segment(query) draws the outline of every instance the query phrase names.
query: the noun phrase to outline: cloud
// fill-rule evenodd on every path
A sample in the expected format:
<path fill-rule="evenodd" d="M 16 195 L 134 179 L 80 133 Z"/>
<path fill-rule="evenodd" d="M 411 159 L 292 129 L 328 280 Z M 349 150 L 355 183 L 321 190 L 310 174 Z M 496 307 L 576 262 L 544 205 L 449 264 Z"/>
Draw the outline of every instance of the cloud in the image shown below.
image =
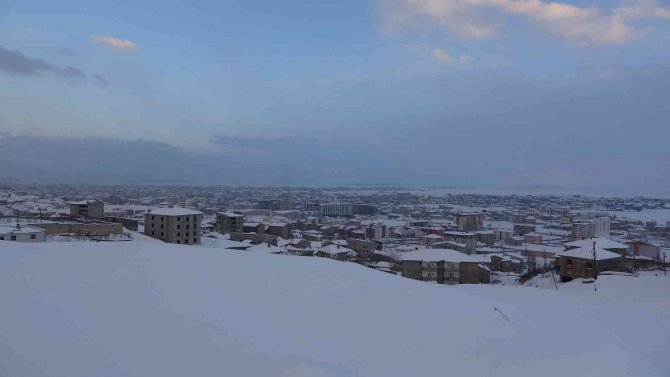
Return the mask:
<path fill-rule="evenodd" d="M 98 84 L 105 87 L 108 86 L 108 82 L 105 78 L 98 74 L 94 75 L 94 78 L 97 84 Z"/>
<path fill-rule="evenodd" d="M 556 36 L 581 44 L 609 45 L 626 43 L 638 37 L 639 33 L 636 22 L 643 19 L 670 19 L 670 9 L 659 6 L 655 0 L 637 0 L 632 5 L 615 7 L 606 12 L 601 12 L 597 7 L 582 7 L 563 3 L 535 0 L 387 0 L 385 10 L 386 31 L 393 32 L 426 24 L 437 26 L 462 37 L 479 39 L 495 37 L 502 33 L 502 20 L 515 17 L 527 20 Z"/>
<path fill-rule="evenodd" d="M 432 57 L 441 62 L 447 63 L 460 62 L 468 62 L 472 60 L 471 54 L 464 53 L 457 57 L 455 57 L 450 54 L 445 50 L 440 48 L 436 48 L 432 50 Z"/>
<path fill-rule="evenodd" d="M 52 64 L 44 60 L 30 57 L 25 55 L 18 51 L 13 51 L 0 46 L 0 71 L 10 74 L 20 76 L 36 76 L 46 72 L 62 78 L 68 79 L 86 81 L 86 75 L 83 71 L 77 68 L 69 66 L 62 68 Z"/>
<path fill-rule="evenodd" d="M 54 54 L 55 55 L 61 57 L 66 57 L 71 58 L 76 57 L 76 55 L 72 49 L 64 47 L 65 48 L 61 48 L 53 52 Z"/>
<path fill-rule="evenodd" d="M 108 47 L 114 50 L 120 51 L 131 52 L 135 52 L 138 48 L 137 44 L 129 40 L 125 40 L 107 36 L 93 35 L 95 36 L 91 36 L 91 39 L 94 43 Z"/>

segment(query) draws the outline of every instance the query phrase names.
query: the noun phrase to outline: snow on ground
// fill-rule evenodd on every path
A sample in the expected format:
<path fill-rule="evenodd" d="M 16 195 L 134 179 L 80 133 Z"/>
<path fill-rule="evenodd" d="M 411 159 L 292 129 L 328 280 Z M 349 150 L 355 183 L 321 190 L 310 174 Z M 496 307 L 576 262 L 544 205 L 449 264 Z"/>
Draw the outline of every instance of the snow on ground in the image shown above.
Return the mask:
<path fill-rule="evenodd" d="M 323 259 L 252 253 L 225 253 L 211 248 L 144 242 L 68 243 L 25 244 L 0 242 L 0 376 L 9 376 L 301 376 L 405 376 L 428 375 L 517 376 L 669 376 L 670 360 L 666 353 L 670 346 L 670 309 L 667 296 L 670 280 L 659 277 L 606 276 L 598 280 L 599 292 L 582 288 L 582 282 L 560 292 L 522 287 L 488 286 L 441 286 L 409 280 L 356 265 Z"/>
<path fill-rule="evenodd" d="M 641 211 L 605 211 L 610 215 L 616 215 L 616 217 L 620 219 L 625 218 L 630 219 L 636 221 L 657 221 L 659 225 L 664 225 L 670 221 L 670 209 L 664 208 L 657 208 L 655 209 L 645 209 Z"/>

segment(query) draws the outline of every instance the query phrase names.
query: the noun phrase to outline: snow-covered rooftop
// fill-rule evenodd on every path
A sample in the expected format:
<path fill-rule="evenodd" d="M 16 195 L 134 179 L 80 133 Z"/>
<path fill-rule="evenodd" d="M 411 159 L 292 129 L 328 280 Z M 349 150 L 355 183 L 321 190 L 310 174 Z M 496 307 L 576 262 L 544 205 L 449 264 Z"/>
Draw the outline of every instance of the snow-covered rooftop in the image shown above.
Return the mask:
<path fill-rule="evenodd" d="M 195 210 L 178 207 L 173 207 L 171 208 L 153 208 L 147 211 L 147 214 L 163 216 L 180 216 L 199 215 L 203 215 L 203 212 Z"/>
<path fill-rule="evenodd" d="M 44 232 L 43 229 L 27 226 L 20 225 L 20 227 L 3 224 L 0 227 L 0 234 L 18 234 L 33 233 L 37 233 Z"/>
<path fill-rule="evenodd" d="M 415 261 L 423 261 L 427 262 L 444 261 L 455 263 L 468 262 L 480 262 L 481 258 L 475 258 L 471 256 L 455 250 L 445 249 L 432 249 L 422 248 L 422 249 L 406 252 L 401 255 L 402 260 Z"/>
<path fill-rule="evenodd" d="M 319 252 L 322 252 L 328 254 L 335 255 L 345 253 L 353 255 L 356 254 L 353 250 L 335 244 L 332 244 L 325 246 L 318 249 Z"/>
<path fill-rule="evenodd" d="M 628 248 L 628 245 L 611 240 L 607 238 L 597 237 L 599 238 L 590 238 L 568 242 L 564 246 L 571 247 L 582 247 L 593 248 L 593 243 L 596 242 L 596 248 L 607 249 L 624 249 Z"/>
<path fill-rule="evenodd" d="M 229 217 L 244 217 L 243 215 L 231 212 L 217 212 L 220 214 Z"/>
<path fill-rule="evenodd" d="M 594 259 L 594 254 L 593 256 L 594 251 L 592 247 L 582 247 L 578 248 L 572 249 L 562 252 L 560 255 L 568 257 L 578 258 L 585 259 Z M 621 255 L 610 251 L 605 250 L 601 248 L 595 248 L 596 256 L 596 260 L 604 260 L 618 258 L 622 257 Z"/>

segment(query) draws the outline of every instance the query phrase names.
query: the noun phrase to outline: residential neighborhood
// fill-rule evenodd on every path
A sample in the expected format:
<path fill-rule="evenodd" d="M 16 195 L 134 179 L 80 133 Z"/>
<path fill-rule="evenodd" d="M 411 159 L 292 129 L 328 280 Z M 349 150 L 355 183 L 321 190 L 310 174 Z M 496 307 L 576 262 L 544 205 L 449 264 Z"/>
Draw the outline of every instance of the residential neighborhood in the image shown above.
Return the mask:
<path fill-rule="evenodd" d="M 670 202 L 651 198 L 594 198 L 584 197 L 465 195 L 436 190 L 368 189 L 306 189 L 207 187 L 130 187 L 125 189 L 109 187 L 49 187 L 31 188 L 6 186 L 0 195 L 2 240 L 22 242 L 48 242 L 58 240 L 122 241 L 144 236 L 170 243 L 220 248 L 231 251 L 246 251 L 258 245 L 267 253 L 317 257 L 358 264 L 398 276 L 438 284 L 521 284 L 550 272 L 557 283 L 580 279 L 594 279 L 603 272 L 634 272 L 640 270 L 665 269 L 670 248 Z"/>

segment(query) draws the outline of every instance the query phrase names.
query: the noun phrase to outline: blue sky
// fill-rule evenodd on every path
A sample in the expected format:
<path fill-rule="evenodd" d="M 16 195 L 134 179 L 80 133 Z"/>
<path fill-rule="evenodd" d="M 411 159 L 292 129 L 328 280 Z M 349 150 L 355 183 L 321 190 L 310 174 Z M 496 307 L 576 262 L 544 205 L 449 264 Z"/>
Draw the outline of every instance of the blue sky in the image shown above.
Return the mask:
<path fill-rule="evenodd" d="M 258 169 L 247 172 L 262 175 L 268 160 L 285 167 L 274 172 L 310 171 L 320 165 L 327 171 L 299 178 L 286 178 L 288 184 L 373 182 L 472 185 L 641 185 L 669 185 L 670 47 L 670 3 L 650 0 L 571 2 L 484 0 L 279 1 L 10 1 L 0 2 L 0 131 L 5 139 L 24 136 L 54 140 L 81 138 L 159 142 L 191 153 L 240 158 Z M 281 176 L 269 183 L 282 183 Z"/>

